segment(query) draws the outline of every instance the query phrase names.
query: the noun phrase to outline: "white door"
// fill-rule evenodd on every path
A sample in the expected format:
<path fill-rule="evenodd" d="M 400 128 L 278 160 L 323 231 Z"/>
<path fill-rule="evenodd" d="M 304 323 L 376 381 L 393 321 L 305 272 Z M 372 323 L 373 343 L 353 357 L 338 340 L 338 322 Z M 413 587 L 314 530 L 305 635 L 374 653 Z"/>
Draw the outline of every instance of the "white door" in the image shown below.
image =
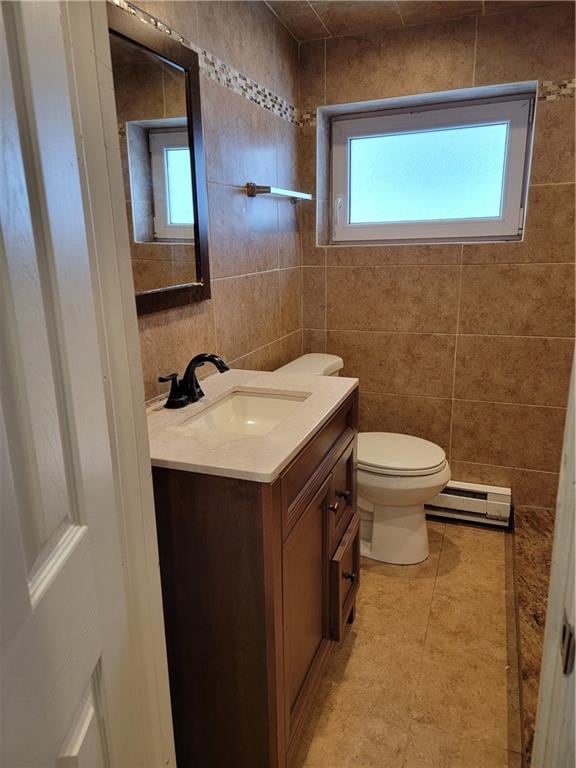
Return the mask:
<path fill-rule="evenodd" d="M 557 505 L 544 647 L 540 683 L 539 702 L 532 759 L 533 768 L 575 768 L 575 698 L 576 692 L 573 653 L 570 648 L 570 640 L 576 625 L 574 579 L 576 495 L 576 366 L 573 365 Z"/>
<path fill-rule="evenodd" d="M 116 498 L 84 216 L 75 145 L 59 4 L 52 2 L 0 4 L 0 225 L 0 427 L 1 575 L 0 762 L 6 768 L 25 766 L 47 767 L 152 766 L 143 698 L 130 644 Z"/>

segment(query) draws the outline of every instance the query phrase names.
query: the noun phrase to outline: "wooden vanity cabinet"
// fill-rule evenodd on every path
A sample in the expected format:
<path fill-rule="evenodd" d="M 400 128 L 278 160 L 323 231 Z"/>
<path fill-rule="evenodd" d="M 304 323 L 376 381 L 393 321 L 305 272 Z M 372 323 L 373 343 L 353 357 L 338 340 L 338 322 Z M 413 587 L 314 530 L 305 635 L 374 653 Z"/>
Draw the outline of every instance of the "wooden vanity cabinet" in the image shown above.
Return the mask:
<path fill-rule="evenodd" d="M 359 520 L 354 510 L 356 494 L 354 469 L 357 422 L 357 394 L 356 390 L 292 461 L 272 485 L 155 467 L 153 473 L 165 625 L 178 768 L 291 768 L 328 656 L 354 609 L 359 582 Z"/>

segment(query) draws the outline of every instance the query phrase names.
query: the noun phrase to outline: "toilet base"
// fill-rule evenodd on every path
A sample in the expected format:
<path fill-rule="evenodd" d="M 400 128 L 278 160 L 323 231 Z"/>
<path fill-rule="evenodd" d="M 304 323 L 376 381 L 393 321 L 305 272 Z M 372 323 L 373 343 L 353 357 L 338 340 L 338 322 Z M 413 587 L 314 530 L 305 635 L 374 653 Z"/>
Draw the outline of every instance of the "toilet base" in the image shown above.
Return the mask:
<path fill-rule="evenodd" d="M 385 563 L 407 565 L 420 563 L 427 559 L 429 555 L 428 535 L 425 516 L 424 503 L 412 506 L 392 507 L 374 506 L 374 512 L 371 543 L 361 541 L 361 552 L 362 556 Z"/>

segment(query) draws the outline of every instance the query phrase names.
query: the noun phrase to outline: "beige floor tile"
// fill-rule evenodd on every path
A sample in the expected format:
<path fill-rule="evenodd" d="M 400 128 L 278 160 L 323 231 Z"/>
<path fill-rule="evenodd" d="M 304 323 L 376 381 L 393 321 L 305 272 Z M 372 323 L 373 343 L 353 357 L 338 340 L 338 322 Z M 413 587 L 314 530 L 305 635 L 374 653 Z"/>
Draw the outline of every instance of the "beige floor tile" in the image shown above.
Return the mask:
<path fill-rule="evenodd" d="M 509 625 L 509 618 L 507 612 L 507 596 L 503 591 L 491 592 L 486 591 L 473 600 L 457 599 L 445 594 L 435 593 L 432 603 L 430 620 L 426 637 L 426 646 L 435 648 L 448 654 L 452 652 L 484 656 L 507 663 L 509 655 L 509 635 L 516 628 Z"/>
<path fill-rule="evenodd" d="M 345 718 L 331 721 L 327 724 L 320 723 L 317 731 L 308 748 L 303 768 L 384 768 L 388 766 L 395 768 L 402 765 L 407 736 L 407 729 L 391 726 L 376 717 L 359 720 Z"/>
<path fill-rule="evenodd" d="M 432 647 L 425 647 L 420 680 L 418 684 L 413 712 L 414 718 L 418 723 L 446 730 L 492 746 L 520 752 L 521 746 L 516 670 L 507 665 L 505 661 L 470 654 L 448 653 Z"/>
<path fill-rule="evenodd" d="M 487 559 L 503 561 L 505 554 L 508 534 L 499 530 L 489 530 L 484 528 L 457 524 L 446 524 L 445 533 L 442 545 L 443 550 L 456 546 L 462 554 L 469 560 L 476 562 Z"/>
<path fill-rule="evenodd" d="M 424 562 L 412 565 L 398 565 L 383 563 L 364 557 L 362 559 L 362 571 L 368 590 L 374 585 L 378 585 L 383 581 L 411 581 L 419 583 L 429 581 L 433 584 L 438 569 L 439 551 L 431 554 Z"/>
<path fill-rule="evenodd" d="M 402 579 L 419 582 L 435 579 L 444 534 L 445 524 L 432 521 L 427 521 L 428 528 L 430 555 L 424 562 L 412 565 L 397 565 L 384 563 L 366 558 L 362 558 L 362 573 L 366 576 L 368 588 L 375 584 L 379 584 L 378 578 L 387 579 Z"/>
<path fill-rule="evenodd" d="M 357 629 L 367 631 L 387 638 L 391 644 L 404 643 L 423 644 L 428 622 L 434 584 L 432 579 L 427 581 L 413 582 L 406 579 L 389 579 L 379 576 L 371 577 L 367 575 L 364 579 L 358 598 L 355 625 Z"/>
<path fill-rule="evenodd" d="M 417 643 L 391 643 L 390 639 L 354 628 L 348 631 L 341 645 L 334 651 L 326 673 L 326 678 L 330 685 L 321 700 L 322 713 L 321 719 L 352 717 L 375 717 L 398 727 L 409 723 L 410 709 L 416 688 L 423 647 Z"/>
<path fill-rule="evenodd" d="M 475 768 L 521 768 L 517 651 L 511 575 L 511 537 L 503 532 L 429 521 L 431 558 L 416 566 L 394 566 L 363 559 L 356 620 L 332 655 L 301 752 L 297 768 Z"/>
<path fill-rule="evenodd" d="M 521 768 L 521 756 L 517 753 L 489 746 L 477 741 L 470 740 L 465 733 L 458 735 L 449 733 L 445 731 L 414 723 L 411 727 L 408 739 L 403 768 Z"/>
<path fill-rule="evenodd" d="M 506 582 L 506 548 L 505 535 L 501 532 L 488 531 L 478 528 L 466 528 L 462 526 L 447 526 L 441 550 L 434 592 L 450 596 L 455 600 L 474 600 L 485 591 L 501 592 L 505 590 Z"/>

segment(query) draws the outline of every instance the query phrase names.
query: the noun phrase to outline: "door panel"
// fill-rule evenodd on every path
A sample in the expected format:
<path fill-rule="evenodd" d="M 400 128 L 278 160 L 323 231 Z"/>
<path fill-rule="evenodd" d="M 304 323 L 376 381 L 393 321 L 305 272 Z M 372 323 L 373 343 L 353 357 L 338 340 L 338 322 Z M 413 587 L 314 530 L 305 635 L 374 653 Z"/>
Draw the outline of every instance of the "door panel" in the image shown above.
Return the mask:
<path fill-rule="evenodd" d="M 109 763 L 100 707 L 99 684 L 99 667 L 97 667 L 88 688 L 83 697 L 57 759 L 57 768 L 105 768 Z"/>
<path fill-rule="evenodd" d="M 576 625 L 575 602 L 575 520 L 574 511 L 576 507 L 576 360 L 573 362 L 558 492 L 544 643 L 540 679 L 539 699 L 531 764 L 536 768 L 574 766 L 576 752 L 574 724 L 576 673 L 574 667 L 566 669 L 563 651 L 563 633 L 571 626 L 573 630 Z"/>
<path fill-rule="evenodd" d="M 314 497 L 301 515 L 284 544 L 283 559 L 283 574 L 285 677 L 288 725 L 288 737 L 293 730 L 294 721 L 298 716 L 299 703 L 305 700 L 307 683 L 313 678 L 314 666 L 321 657 L 324 649 L 329 642 L 329 623 L 327 593 L 327 533 L 326 518 L 329 493 L 329 478 Z"/>
<path fill-rule="evenodd" d="M 84 212 L 79 177 L 63 26 L 66 7 L 54 2 L 2 3 L 0 10 L 1 131 L 0 202 L 0 455 L 2 487 L 0 552 L 2 572 L 2 651 L 0 673 L 0 764 L 14 768 L 21 766 L 90 765 L 150 766 L 150 761 L 140 685 L 135 672 L 136 647 L 131 647 L 119 534 L 119 499 L 114 476 Z"/>
<path fill-rule="evenodd" d="M 32 571 L 35 562 L 42 549 L 64 520 L 70 517 L 70 496 L 68 491 L 63 448 L 59 426 L 60 416 L 54 382 L 55 374 L 48 335 L 48 320 L 46 316 L 38 264 L 46 264 L 45 243 L 36 242 L 27 192 L 15 113 L 7 107 L 13 100 L 9 80 L 3 79 L 2 103 L 6 106 L 2 126 L 2 177 L 23 182 L 4 185 L 2 196 L 4 249 L 9 258 L 3 258 L 0 267 L 5 345 L 10 345 L 13 385 L 5 381 L 5 389 L 10 390 L 10 406 L 6 418 L 13 426 L 11 433 L 27 456 L 27 461 L 15 467 L 15 482 L 19 499 L 27 499 L 20 512 L 20 524 L 28 571 Z M 0 69 L 3 73 L 8 71 L 7 49 L 3 47 L 3 55 Z"/>
<path fill-rule="evenodd" d="M 339 458 L 333 470 L 332 490 L 330 508 L 330 550 L 332 554 L 338 545 L 347 527 L 356 505 L 356 474 L 355 459 L 356 441 L 354 440 L 345 450 Z"/>
<path fill-rule="evenodd" d="M 341 640 L 344 624 L 353 609 L 360 583 L 360 516 L 355 512 L 331 561 L 331 587 L 330 591 L 331 609 L 331 630 L 334 640 Z"/>

